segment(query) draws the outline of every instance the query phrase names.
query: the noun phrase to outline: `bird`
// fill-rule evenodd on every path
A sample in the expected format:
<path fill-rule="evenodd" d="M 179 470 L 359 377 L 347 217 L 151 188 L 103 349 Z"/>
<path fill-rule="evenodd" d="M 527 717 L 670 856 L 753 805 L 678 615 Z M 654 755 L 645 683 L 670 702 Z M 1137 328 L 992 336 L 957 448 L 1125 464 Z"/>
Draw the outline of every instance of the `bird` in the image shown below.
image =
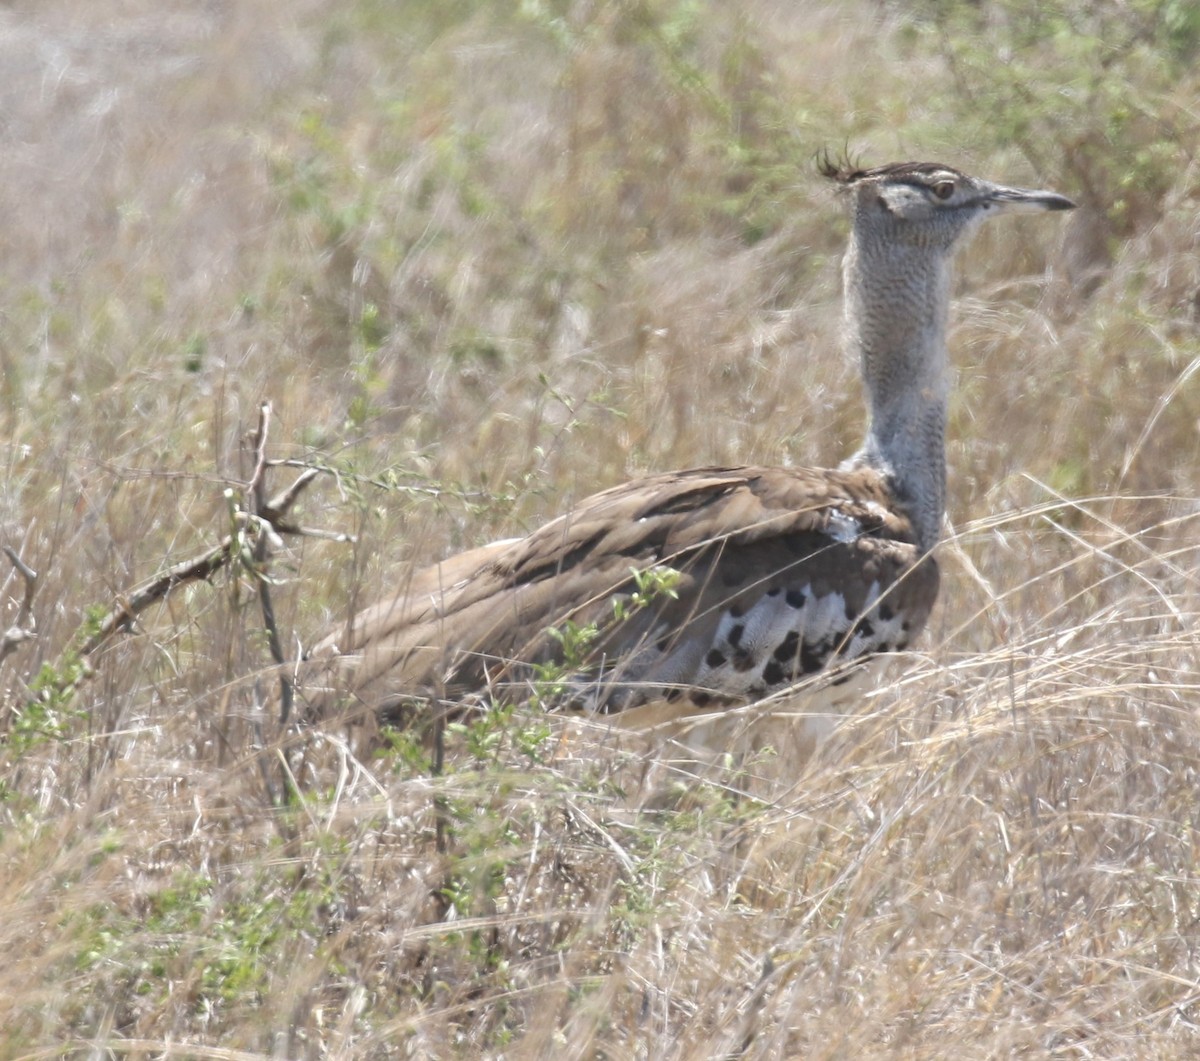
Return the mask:
<path fill-rule="evenodd" d="M 309 709 L 326 715 L 334 705 L 412 722 L 427 706 L 535 702 L 628 728 L 677 734 L 751 706 L 787 702 L 789 691 L 809 690 L 797 722 L 810 746 L 824 739 L 871 668 L 910 646 L 926 624 L 939 590 L 938 543 L 945 508 L 945 437 L 948 382 L 946 336 L 954 255 L 986 219 L 1012 213 L 1066 211 L 1076 204 L 1059 193 L 1004 186 L 939 163 L 906 161 L 866 169 L 825 156 L 817 166 L 849 202 L 850 230 L 843 266 L 845 345 L 860 364 L 867 409 L 865 440 L 839 467 L 827 469 L 751 466 L 703 467 L 648 475 L 596 493 L 526 536 L 480 545 L 413 574 L 395 591 L 332 630 L 307 653 L 302 687 Z M 710 724 L 699 743 L 719 749 L 728 731 Z"/>

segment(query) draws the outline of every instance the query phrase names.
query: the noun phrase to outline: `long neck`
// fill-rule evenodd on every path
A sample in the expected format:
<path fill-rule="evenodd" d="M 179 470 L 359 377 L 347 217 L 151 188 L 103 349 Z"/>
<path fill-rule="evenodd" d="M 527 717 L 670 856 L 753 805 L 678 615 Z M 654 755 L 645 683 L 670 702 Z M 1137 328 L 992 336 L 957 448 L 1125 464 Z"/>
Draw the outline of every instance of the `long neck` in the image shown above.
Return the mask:
<path fill-rule="evenodd" d="M 856 224 L 844 265 L 847 342 L 860 357 L 869 415 L 867 434 L 861 450 L 849 463 L 870 465 L 889 477 L 896 494 L 909 510 L 921 548 L 931 549 L 938 539 L 945 501 L 946 333 L 950 280 L 949 251 L 900 242 L 877 221 L 864 232 Z"/>

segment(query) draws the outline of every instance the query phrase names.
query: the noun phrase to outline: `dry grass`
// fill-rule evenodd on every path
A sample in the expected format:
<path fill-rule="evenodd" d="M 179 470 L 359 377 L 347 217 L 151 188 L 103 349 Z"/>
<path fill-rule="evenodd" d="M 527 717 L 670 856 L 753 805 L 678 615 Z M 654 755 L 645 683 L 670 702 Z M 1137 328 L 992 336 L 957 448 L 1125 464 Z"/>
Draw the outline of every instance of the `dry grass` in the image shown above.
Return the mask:
<path fill-rule="evenodd" d="M 1187 5 L 1166 4 L 1170 39 L 1110 56 L 1103 95 L 1087 49 L 1061 91 L 1013 105 L 1003 81 L 969 81 L 984 44 L 957 23 L 925 24 L 921 6 L 750 0 L 734 6 L 646 0 L 597 4 L 433 2 L 198 5 L 40 0 L 0 11 L 0 202 L 6 227 L 0 273 L 4 537 L 39 573 L 36 638 L 3 661 L 0 733 L 0 1055 L 7 1057 L 1194 1057 L 1200 1048 L 1198 429 L 1200 418 L 1200 175 L 1195 42 Z M 276 558 L 277 606 L 293 650 L 410 564 L 530 526 L 584 493 L 644 470 L 713 462 L 836 462 L 859 432 L 857 382 L 838 350 L 838 262 L 845 224 L 809 164 L 816 149 L 847 138 L 874 162 L 918 154 L 1081 196 L 1088 206 L 1062 231 L 1044 220 L 987 231 L 963 260 L 953 342 L 960 374 L 951 432 L 953 539 L 943 547 L 944 597 L 922 647 L 806 767 L 764 759 L 701 780 L 605 733 L 556 728 L 525 712 L 458 737 L 446 773 L 435 777 L 405 740 L 363 763 L 336 732 L 276 733 L 261 621 L 244 581 L 189 587 L 104 652 L 74 698 L 54 695 L 76 665 L 71 641 L 90 610 L 229 531 L 223 489 L 250 474 L 245 438 L 261 399 L 275 403 L 274 454 L 336 466 L 341 479 L 306 498 L 304 521 L 356 533 L 357 546 L 309 541 Z M 1049 32 L 1013 44 L 1012 70 L 1077 54 Z M 1064 5 L 1082 36 L 1092 9 L 1134 20 L 1128 4 Z M 981 5 L 1006 33 L 1028 3 Z M 5 626 L 16 618 L 24 586 L 14 572 L 5 583 Z M 284 770 L 298 794 L 279 805 Z"/>

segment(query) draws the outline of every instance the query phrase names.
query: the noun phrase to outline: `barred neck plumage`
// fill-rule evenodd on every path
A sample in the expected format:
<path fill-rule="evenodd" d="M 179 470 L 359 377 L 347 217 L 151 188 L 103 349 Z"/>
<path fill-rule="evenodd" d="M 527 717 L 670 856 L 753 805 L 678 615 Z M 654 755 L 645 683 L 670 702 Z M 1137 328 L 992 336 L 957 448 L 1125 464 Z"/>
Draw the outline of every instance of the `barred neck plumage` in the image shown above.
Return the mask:
<path fill-rule="evenodd" d="M 937 163 L 901 163 L 864 171 L 827 168 L 825 174 L 845 185 L 852 197 L 852 233 L 844 263 L 845 317 L 848 346 L 860 359 L 869 416 L 865 443 L 846 465 L 872 467 L 886 477 L 914 524 L 920 546 L 928 551 L 937 543 L 945 502 L 945 438 L 947 383 L 946 335 L 953 254 L 987 217 L 1018 210 L 1063 210 L 1075 205 L 1056 193 L 1009 188 L 966 175 Z"/>
<path fill-rule="evenodd" d="M 886 477 L 910 513 L 922 548 L 929 549 L 936 543 L 944 509 L 946 404 L 948 387 L 946 341 L 951 265 L 951 251 L 901 245 L 886 231 L 893 226 L 874 218 L 871 225 L 856 225 L 844 263 L 846 342 L 860 362 L 868 411 L 867 437 L 851 463 L 873 467 Z"/>

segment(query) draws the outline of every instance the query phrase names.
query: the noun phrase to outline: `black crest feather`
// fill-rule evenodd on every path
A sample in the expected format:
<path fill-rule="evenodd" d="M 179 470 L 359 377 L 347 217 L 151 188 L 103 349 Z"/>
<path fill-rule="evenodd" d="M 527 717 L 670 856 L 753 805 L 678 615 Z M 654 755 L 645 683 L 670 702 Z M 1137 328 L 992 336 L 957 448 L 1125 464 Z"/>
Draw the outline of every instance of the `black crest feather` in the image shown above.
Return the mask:
<path fill-rule="evenodd" d="M 852 157 L 848 145 L 844 145 L 841 151 L 833 154 L 827 147 L 818 153 L 816 160 L 818 171 L 822 176 L 842 184 L 849 184 L 863 176 L 866 172 L 859 161 Z"/>

